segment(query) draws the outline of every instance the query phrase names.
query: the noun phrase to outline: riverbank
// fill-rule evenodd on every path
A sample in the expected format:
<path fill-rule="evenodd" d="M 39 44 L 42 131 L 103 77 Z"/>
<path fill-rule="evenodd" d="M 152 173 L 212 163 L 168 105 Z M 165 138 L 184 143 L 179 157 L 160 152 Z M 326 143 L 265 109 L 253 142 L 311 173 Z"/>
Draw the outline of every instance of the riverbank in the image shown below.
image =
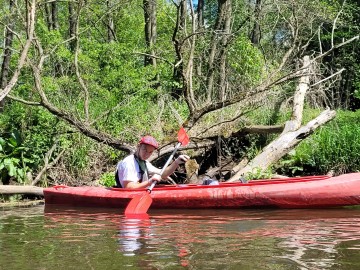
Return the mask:
<path fill-rule="evenodd" d="M 0 202 L 0 208 L 20 207 L 29 207 L 34 206 L 41 205 L 45 203 L 44 199 L 40 199 L 42 200 L 32 200 L 18 201 L 4 202 Z"/>

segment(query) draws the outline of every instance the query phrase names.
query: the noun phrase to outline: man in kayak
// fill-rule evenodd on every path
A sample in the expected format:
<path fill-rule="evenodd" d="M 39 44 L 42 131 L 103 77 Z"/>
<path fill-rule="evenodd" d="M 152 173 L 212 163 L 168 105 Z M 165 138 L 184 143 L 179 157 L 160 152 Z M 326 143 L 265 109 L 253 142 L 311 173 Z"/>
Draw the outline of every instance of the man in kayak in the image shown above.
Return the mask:
<path fill-rule="evenodd" d="M 118 163 L 115 174 L 115 178 L 117 187 L 130 188 L 145 188 L 151 185 L 155 181 L 159 182 L 161 179 L 165 179 L 173 173 L 181 163 L 182 164 L 186 162 L 190 159 L 188 155 L 181 155 L 165 169 L 162 175 L 160 176 L 161 169 L 155 167 L 147 160 L 158 147 L 157 141 L 151 136 L 146 136 L 142 137 L 137 146 L 135 153 L 130 155 L 126 157 Z"/>

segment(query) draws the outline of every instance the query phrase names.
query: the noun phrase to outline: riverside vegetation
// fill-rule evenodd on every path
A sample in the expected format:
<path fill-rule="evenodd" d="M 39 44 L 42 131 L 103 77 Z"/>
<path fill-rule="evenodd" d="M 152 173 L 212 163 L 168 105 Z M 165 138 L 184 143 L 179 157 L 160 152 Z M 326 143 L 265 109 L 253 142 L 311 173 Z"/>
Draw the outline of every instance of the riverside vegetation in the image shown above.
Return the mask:
<path fill-rule="evenodd" d="M 0 173 L 2 185 L 30 185 L 44 187 L 56 184 L 79 185 L 113 185 L 113 170 L 118 161 L 134 148 L 140 135 L 151 134 L 161 142 L 161 150 L 152 160 L 160 166 L 174 143 L 179 126 L 184 126 L 190 135 L 191 145 L 183 150 L 200 164 L 199 175 L 214 170 L 213 176 L 226 181 L 232 177 L 232 170 L 241 171 L 239 164 L 245 160 L 253 160 L 286 129 L 287 123 L 295 119 L 298 123 L 288 132 L 297 131 L 328 109 L 335 113 L 326 117 L 321 124 L 298 136 L 301 140 L 270 164 L 257 163 L 243 174 L 248 178 L 262 178 L 279 174 L 289 176 L 332 173 L 337 174 L 360 171 L 360 66 L 359 34 L 360 5 L 355 1 L 263 1 L 198 1 L 197 5 L 181 0 L 170 3 L 166 1 L 113 1 L 85 1 L 69 2 L 27 1 L 15 4 L 13 0 L 1 1 L 3 36 L 1 78 L 0 151 Z M 176 182 L 186 181 L 183 171 L 174 176 Z M 0 199 L 21 198 L 4 195 Z M 307 56 L 311 61 L 305 66 Z"/>

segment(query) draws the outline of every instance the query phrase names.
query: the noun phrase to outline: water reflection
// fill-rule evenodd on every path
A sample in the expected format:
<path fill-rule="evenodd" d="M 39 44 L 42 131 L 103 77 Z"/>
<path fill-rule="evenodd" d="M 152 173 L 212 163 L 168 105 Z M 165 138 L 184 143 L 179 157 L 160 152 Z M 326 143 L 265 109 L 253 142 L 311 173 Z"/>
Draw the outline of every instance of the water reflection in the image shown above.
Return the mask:
<path fill-rule="evenodd" d="M 119 235 L 118 233 L 119 239 L 119 244 L 120 246 L 119 250 L 125 254 L 123 255 L 130 256 L 134 256 L 137 250 L 140 250 L 141 248 L 145 248 L 146 244 L 146 239 L 151 237 L 151 229 L 152 225 L 148 215 L 142 216 L 135 216 L 131 217 L 127 216 L 120 222 Z"/>
<path fill-rule="evenodd" d="M 155 210 L 151 210 L 146 217 L 125 217 L 121 211 L 109 209 L 59 209 L 53 210 L 45 209 L 45 227 L 57 230 L 59 238 L 63 241 L 82 241 L 88 246 L 90 241 L 99 237 L 113 239 L 116 243 L 114 250 L 108 250 L 110 262 L 116 260 L 115 252 L 124 257 L 133 258 L 129 261 L 123 262 L 123 266 L 131 266 L 141 269 L 158 269 L 182 267 L 193 269 L 217 269 L 221 266 L 226 269 L 295 269 L 355 269 L 360 268 L 360 256 L 358 252 L 360 248 L 360 209 L 298 210 Z M 101 243 L 96 242 L 96 246 L 101 250 Z"/>

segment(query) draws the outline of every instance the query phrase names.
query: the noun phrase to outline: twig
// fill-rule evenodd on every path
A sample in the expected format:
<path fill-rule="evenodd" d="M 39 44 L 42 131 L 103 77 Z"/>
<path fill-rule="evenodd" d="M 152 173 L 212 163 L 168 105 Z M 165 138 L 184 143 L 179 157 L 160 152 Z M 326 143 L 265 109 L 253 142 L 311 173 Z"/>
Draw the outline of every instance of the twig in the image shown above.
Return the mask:
<path fill-rule="evenodd" d="M 335 73 L 329 76 L 328 77 L 321 80 L 311 85 L 310 87 L 313 87 L 330 79 L 335 76 L 336 76 L 346 70 L 344 69 L 346 68 L 343 68 L 341 69 Z"/>
<path fill-rule="evenodd" d="M 32 182 L 31 185 L 33 186 L 37 184 L 41 179 L 42 175 L 46 172 L 48 168 L 52 166 L 56 163 L 57 163 L 60 158 L 65 151 L 65 149 L 62 150 L 53 161 L 49 163 L 49 160 L 50 158 L 57 146 L 57 142 L 55 142 L 48 152 L 46 154 L 44 160 L 44 166 L 37 176 L 36 177 Z"/>

